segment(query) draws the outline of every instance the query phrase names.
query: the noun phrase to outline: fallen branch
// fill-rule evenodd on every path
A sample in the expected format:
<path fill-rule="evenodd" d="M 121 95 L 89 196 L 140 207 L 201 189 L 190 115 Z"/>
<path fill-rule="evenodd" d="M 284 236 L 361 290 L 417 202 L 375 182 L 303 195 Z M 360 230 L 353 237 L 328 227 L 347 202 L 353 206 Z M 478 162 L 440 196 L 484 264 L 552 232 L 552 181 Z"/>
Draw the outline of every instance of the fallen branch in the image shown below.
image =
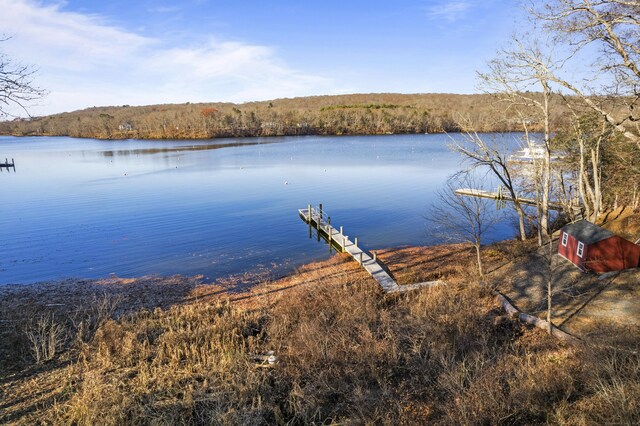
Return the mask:
<path fill-rule="evenodd" d="M 520 311 L 512 305 L 506 297 L 499 293 L 497 295 L 497 299 L 500 303 L 502 307 L 507 313 L 510 317 L 514 318 L 519 315 Z"/>
<path fill-rule="evenodd" d="M 515 318 L 517 317 L 520 322 L 532 325 L 547 331 L 549 330 L 549 324 L 547 321 L 526 313 L 522 312 L 515 307 L 506 296 L 496 291 L 497 296 L 496 297 L 498 301 L 510 317 Z M 584 342 L 582 340 L 566 332 L 551 324 L 551 335 L 559 339 L 572 344 L 579 344 Z"/>

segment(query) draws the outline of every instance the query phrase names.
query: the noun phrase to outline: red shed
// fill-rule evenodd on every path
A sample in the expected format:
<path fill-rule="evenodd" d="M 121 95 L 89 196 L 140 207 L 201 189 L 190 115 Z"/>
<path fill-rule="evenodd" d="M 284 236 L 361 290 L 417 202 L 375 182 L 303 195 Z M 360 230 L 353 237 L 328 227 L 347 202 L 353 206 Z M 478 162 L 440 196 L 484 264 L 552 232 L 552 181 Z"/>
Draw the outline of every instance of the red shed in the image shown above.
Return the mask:
<path fill-rule="evenodd" d="M 640 266 L 640 246 L 590 222 L 583 220 L 566 226 L 561 231 L 560 241 L 558 245 L 558 253 L 583 270 L 591 270 L 597 272 L 604 272 L 621 270 Z"/>

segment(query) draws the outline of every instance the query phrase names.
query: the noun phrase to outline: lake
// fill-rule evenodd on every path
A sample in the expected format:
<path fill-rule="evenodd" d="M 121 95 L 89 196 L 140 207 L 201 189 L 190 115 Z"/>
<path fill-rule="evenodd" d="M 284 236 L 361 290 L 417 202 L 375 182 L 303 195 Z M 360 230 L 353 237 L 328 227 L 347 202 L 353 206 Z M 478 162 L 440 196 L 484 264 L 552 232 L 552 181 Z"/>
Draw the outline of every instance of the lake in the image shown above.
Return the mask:
<path fill-rule="evenodd" d="M 293 271 L 298 265 L 330 256 L 327 245 L 308 238 L 308 230 L 296 212 L 310 204 L 323 203 L 335 226 L 343 226 L 347 235 L 357 237 L 365 249 L 432 244 L 440 241 L 427 233 L 425 217 L 438 189 L 460 166 L 460 157 L 446 148 L 451 136 L 436 134 L 430 135 L 252 138 L 187 141 L 103 141 L 57 137 L 0 137 L 0 158 L 15 158 L 16 172 L 4 170 L 0 174 L 0 284 L 23 283 L 72 277 L 94 278 L 112 275 L 127 277 L 155 274 L 204 275 L 206 281 L 250 271 L 266 271 L 276 276 Z M 514 227 L 508 220 L 493 231 L 492 240 L 513 237 Z M 495 135 L 515 144 L 519 134 Z"/>

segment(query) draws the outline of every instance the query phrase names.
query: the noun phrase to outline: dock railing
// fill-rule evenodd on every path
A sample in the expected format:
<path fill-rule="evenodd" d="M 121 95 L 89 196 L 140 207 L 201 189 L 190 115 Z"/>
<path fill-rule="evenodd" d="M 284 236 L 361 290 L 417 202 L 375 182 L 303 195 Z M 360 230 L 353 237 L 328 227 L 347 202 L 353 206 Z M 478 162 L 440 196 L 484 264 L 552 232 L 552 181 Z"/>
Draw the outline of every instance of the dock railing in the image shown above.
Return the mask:
<path fill-rule="evenodd" d="M 333 245 L 337 246 L 341 252 L 346 252 L 364 268 L 378 283 L 386 293 L 397 293 L 422 287 L 443 284 L 439 281 L 434 281 L 400 286 L 389 274 L 382 265 L 379 260 L 375 251 L 367 252 L 359 247 L 358 237 L 354 237 L 353 243 L 345 233 L 341 225 L 338 231 L 331 223 L 331 218 L 326 212 L 320 203 L 317 209 L 308 204 L 307 209 L 299 209 L 299 216 L 309 225 L 309 236 L 312 237 L 312 228 L 317 229 L 318 241 L 321 236 L 328 242 L 330 252 Z"/>

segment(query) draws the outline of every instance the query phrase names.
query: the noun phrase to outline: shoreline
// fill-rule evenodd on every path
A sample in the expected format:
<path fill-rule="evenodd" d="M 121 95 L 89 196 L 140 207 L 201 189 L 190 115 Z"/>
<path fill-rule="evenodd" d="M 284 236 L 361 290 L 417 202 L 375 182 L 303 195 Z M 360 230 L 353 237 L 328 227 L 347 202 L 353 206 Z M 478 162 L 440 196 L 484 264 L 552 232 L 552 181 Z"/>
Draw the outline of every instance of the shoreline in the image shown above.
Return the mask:
<path fill-rule="evenodd" d="M 203 275 L 150 275 L 126 278 L 113 276 L 94 279 L 71 278 L 22 284 L 0 284 L 0 323 L 18 323 L 31 320 L 34 313 L 69 316 L 93 304 L 113 304 L 113 317 L 116 319 L 142 311 L 169 310 L 175 306 L 224 303 L 248 311 L 272 306 L 298 288 L 323 283 L 341 282 L 346 278 L 367 284 L 373 291 L 382 294 L 382 290 L 366 271 L 346 253 L 337 253 L 327 259 L 305 263 L 291 272 L 277 277 L 254 271 L 220 278 L 212 282 L 203 282 Z M 585 274 L 568 262 L 562 262 L 556 266 L 557 287 L 573 294 L 569 297 L 565 294 L 554 294 L 554 323 L 571 332 L 586 333 L 601 319 L 615 323 L 627 322 L 640 324 L 640 306 L 632 307 L 626 299 L 640 297 L 640 288 L 633 284 L 640 278 L 640 268 L 623 271 L 609 279 L 602 280 L 597 274 Z M 482 248 L 486 277 L 495 289 L 509 297 L 520 310 L 539 317 L 545 313 L 546 285 L 543 279 L 544 261 L 533 239 L 523 242 L 513 239 L 489 244 Z M 473 247 L 466 243 L 424 246 L 403 246 L 376 250 L 379 258 L 400 286 L 419 282 L 441 280 L 456 286 L 478 281 Z M 602 300 L 596 303 L 603 312 L 578 315 L 596 296 Z"/>
<path fill-rule="evenodd" d="M 97 296 L 106 295 L 120 300 L 122 313 L 140 309 L 168 308 L 176 304 L 186 304 L 198 301 L 226 300 L 243 305 L 252 304 L 252 299 L 283 292 L 288 288 L 302 284 L 310 273 L 320 276 L 324 269 L 330 274 L 340 270 L 344 273 L 360 275 L 365 279 L 369 278 L 368 274 L 346 254 L 337 253 L 325 260 L 307 262 L 289 273 L 274 277 L 259 271 L 248 271 L 244 273 L 220 278 L 208 283 L 203 282 L 203 276 L 169 275 L 165 276 L 151 275 L 136 277 L 71 278 L 35 282 L 23 284 L 13 283 L 0 285 L 0 311 L 18 311 L 15 301 L 28 300 L 30 305 L 58 312 L 69 310 L 75 305 L 88 301 Z M 427 246 L 404 246 L 377 250 L 378 255 L 400 284 L 409 284 L 418 280 L 425 281 L 441 277 L 453 269 L 452 260 L 473 260 L 470 246 L 464 243 Z"/>
<path fill-rule="evenodd" d="M 90 139 L 102 141 L 125 141 L 129 140 L 134 141 L 186 141 L 190 140 L 199 141 L 214 141 L 224 139 L 259 139 L 257 138 L 272 139 L 290 137 L 353 137 L 376 136 L 430 135 L 437 134 L 435 135 L 463 133 L 460 129 L 453 131 L 440 130 L 425 132 L 400 132 L 360 133 L 356 132 L 338 133 L 304 133 L 252 135 L 231 135 L 209 136 L 171 137 L 133 137 L 124 135 L 117 137 L 84 136 L 80 135 L 60 134 L 22 134 L 0 133 L 0 137 L 6 137 L 25 138 L 32 137 L 36 138 L 59 137 L 64 137 L 76 139 Z M 522 133 L 522 130 L 502 130 L 485 130 L 477 134 L 496 133 L 504 134 L 509 133 Z"/>

